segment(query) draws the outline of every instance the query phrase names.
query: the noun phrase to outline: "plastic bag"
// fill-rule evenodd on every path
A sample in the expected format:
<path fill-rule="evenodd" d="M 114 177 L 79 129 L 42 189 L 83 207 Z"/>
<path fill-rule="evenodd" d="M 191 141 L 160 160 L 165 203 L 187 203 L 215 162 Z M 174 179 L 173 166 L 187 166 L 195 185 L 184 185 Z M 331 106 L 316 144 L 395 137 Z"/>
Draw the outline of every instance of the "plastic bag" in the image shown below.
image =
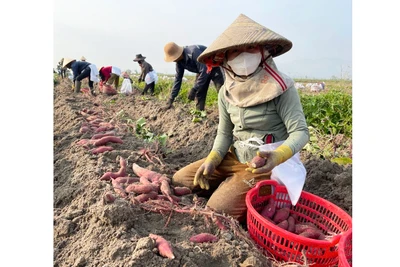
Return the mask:
<path fill-rule="evenodd" d="M 149 84 L 153 82 L 157 83 L 158 79 L 157 73 L 154 70 L 146 74 L 145 79 L 146 84 Z"/>
<path fill-rule="evenodd" d="M 132 93 L 132 86 L 129 78 L 124 78 L 120 91 L 121 93 L 127 95 Z"/>
<path fill-rule="evenodd" d="M 306 175 L 306 170 L 302 162 L 301 162 L 299 153 L 297 153 L 286 161 L 272 169 L 271 179 L 276 181 L 280 184 L 282 184 L 287 188 L 289 197 L 291 201 L 292 205 L 296 205 L 304 186 Z M 281 145 L 284 141 L 274 143 L 266 144 L 260 139 L 256 138 L 251 138 L 247 140 L 240 143 L 244 145 L 254 147 L 258 147 L 260 151 L 270 151 L 274 150 Z M 255 142 L 260 145 L 254 145 L 249 142 Z"/>

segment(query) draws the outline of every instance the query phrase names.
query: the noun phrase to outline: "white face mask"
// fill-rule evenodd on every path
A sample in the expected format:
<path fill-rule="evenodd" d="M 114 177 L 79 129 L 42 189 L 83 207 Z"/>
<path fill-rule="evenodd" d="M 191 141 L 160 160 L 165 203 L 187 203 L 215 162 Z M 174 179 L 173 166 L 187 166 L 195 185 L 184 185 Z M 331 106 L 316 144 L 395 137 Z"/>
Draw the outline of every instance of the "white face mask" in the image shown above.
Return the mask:
<path fill-rule="evenodd" d="M 260 63 L 262 58 L 261 53 L 253 53 L 243 52 L 240 54 L 232 60 L 229 60 L 227 63 L 237 75 L 243 76 L 247 76 L 255 72 Z"/>

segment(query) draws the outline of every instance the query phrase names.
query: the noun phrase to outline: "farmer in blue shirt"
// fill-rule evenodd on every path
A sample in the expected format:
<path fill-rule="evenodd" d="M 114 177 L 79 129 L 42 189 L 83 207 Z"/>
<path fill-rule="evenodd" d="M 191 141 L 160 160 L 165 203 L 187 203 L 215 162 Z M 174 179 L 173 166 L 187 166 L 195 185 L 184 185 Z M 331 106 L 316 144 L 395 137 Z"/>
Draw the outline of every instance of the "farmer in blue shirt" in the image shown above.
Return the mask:
<path fill-rule="evenodd" d="M 173 102 L 179 93 L 181 86 L 185 70 L 192 72 L 197 74 L 194 86 L 192 88 L 188 94 L 188 99 L 193 101 L 195 98 L 197 99 L 196 108 L 202 111 L 204 110 L 207 93 L 210 82 L 212 80 L 218 92 L 224 82 L 224 77 L 220 68 L 218 67 L 212 69 L 208 74 L 206 65 L 197 61 L 198 56 L 207 48 L 202 45 L 178 46 L 174 41 L 166 44 L 164 48 L 165 58 L 164 58 L 166 62 L 176 62 L 176 70 L 175 79 L 172 90 L 165 109 L 171 108 Z"/>
<path fill-rule="evenodd" d="M 81 82 L 84 78 L 88 78 L 89 82 L 88 82 L 91 94 L 95 96 L 94 88 L 93 83 L 100 81 L 97 77 L 98 71 L 96 66 L 95 65 L 85 61 L 77 61 L 74 59 L 64 58 L 63 67 L 65 68 L 69 68 L 72 70 L 73 74 L 73 80 L 75 88 L 75 93 L 79 93 L 80 91 L 81 86 Z"/>

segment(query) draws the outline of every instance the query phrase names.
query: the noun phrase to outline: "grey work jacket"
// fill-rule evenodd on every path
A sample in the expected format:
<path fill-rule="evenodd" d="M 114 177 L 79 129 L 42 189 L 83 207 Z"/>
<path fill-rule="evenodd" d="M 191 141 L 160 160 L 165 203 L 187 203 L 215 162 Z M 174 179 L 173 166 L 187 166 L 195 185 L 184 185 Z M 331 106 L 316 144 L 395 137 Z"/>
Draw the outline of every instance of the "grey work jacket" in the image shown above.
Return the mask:
<path fill-rule="evenodd" d="M 262 139 L 269 134 L 273 135 L 274 142 L 286 140 L 283 144 L 289 146 L 294 154 L 300 151 L 306 144 L 309 140 L 309 133 L 299 96 L 297 91 L 293 85 L 282 94 L 276 98 L 265 103 L 250 107 L 241 108 L 233 105 L 226 101 L 224 94 L 224 86 L 219 92 L 218 98 L 219 118 L 219 123 L 217 133 L 212 150 L 218 152 L 223 158 L 232 144 L 233 144 L 237 156 L 240 162 L 244 163 L 251 160 L 256 154 L 258 148 L 250 148 L 239 145 L 238 141 L 244 141 L 250 138 L 255 137 Z"/>

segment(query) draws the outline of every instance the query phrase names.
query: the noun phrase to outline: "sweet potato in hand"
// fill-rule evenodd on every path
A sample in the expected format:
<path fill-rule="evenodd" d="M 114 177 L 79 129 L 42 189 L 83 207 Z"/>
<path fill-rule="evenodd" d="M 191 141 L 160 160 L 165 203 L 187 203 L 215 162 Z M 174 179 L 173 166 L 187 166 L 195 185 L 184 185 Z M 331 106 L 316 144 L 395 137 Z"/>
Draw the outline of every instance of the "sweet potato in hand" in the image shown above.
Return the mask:
<path fill-rule="evenodd" d="M 259 168 L 265 165 L 266 163 L 266 159 L 257 155 L 258 156 L 255 156 L 248 164 L 247 162 L 248 167 L 255 169 L 255 168 Z"/>

